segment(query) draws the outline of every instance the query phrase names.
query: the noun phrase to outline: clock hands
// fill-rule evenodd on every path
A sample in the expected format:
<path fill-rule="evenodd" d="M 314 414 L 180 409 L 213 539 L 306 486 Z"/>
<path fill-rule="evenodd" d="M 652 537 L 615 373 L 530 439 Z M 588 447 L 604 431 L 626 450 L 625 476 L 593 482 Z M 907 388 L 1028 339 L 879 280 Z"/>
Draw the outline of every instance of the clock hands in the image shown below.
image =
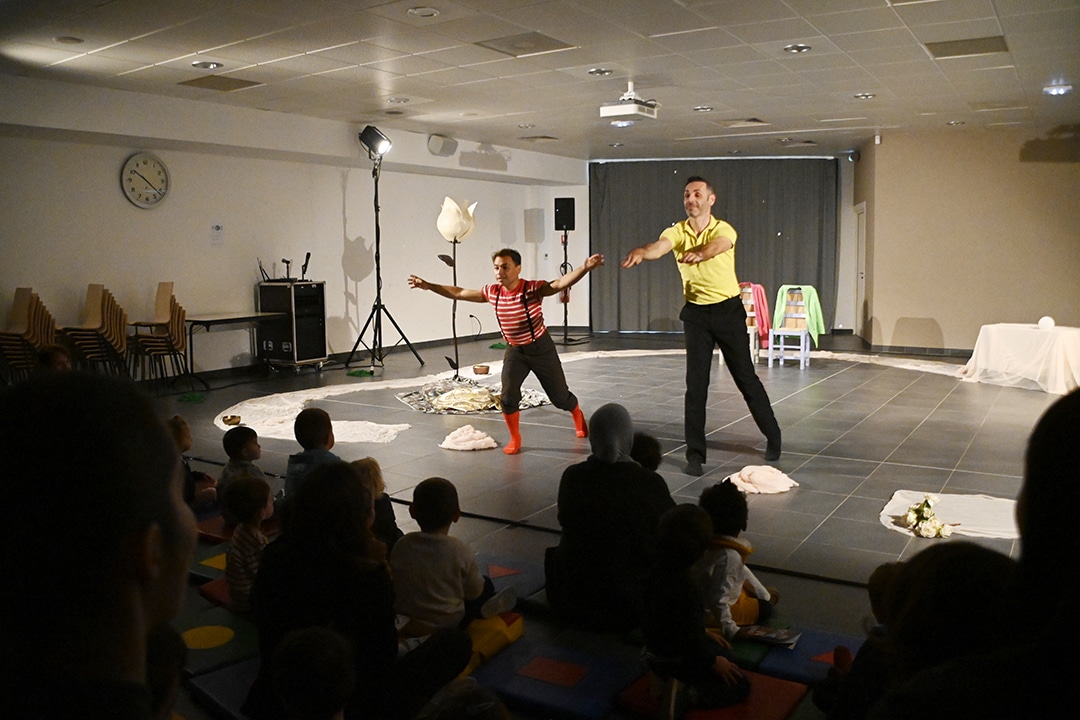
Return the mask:
<path fill-rule="evenodd" d="M 133 169 L 130 171 L 137 175 L 144 180 L 151 189 L 160 194 L 162 191 L 158 188 L 141 173 L 137 170 Z"/>

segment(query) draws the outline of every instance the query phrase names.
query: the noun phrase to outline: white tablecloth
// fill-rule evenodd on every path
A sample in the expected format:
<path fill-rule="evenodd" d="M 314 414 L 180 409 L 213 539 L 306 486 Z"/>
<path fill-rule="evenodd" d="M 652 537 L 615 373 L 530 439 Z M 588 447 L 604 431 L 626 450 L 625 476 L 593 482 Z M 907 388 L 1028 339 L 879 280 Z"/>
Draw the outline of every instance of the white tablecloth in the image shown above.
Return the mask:
<path fill-rule="evenodd" d="M 961 377 L 968 381 L 1043 390 L 1049 393 L 1064 395 L 1080 386 L 1080 328 L 1059 327 L 1043 330 L 1034 324 L 1016 324 L 1003 323 L 982 326 L 970 360 L 960 372 Z"/>

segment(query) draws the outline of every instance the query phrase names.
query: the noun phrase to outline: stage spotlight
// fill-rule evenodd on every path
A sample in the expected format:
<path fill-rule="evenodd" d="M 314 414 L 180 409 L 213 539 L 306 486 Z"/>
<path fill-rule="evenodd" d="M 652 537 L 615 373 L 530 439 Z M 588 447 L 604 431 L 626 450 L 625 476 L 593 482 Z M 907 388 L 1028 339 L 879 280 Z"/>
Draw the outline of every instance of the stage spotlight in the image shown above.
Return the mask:
<path fill-rule="evenodd" d="M 380 157 L 390 150 L 392 146 L 391 141 L 380 131 L 376 127 L 368 125 L 359 133 L 359 141 L 372 158 Z"/>

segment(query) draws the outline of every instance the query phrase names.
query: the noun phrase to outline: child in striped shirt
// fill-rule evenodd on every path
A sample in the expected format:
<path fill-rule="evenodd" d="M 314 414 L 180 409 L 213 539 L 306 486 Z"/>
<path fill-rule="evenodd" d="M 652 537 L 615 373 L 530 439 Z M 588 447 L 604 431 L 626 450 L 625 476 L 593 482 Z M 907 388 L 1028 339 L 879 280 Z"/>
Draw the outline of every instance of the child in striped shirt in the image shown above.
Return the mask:
<path fill-rule="evenodd" d="M 226 576 L 233 609 L 238 612 L 250 612 L 250 596 L 262 552 L 268 541 L 260 529 L 262 522 L 273 515 L 274 507 L 270 487 L 266 481 L 251 477 L 240 477 L 230 483 L 223 494 L 223 502 L 229 514 L 238 521 L 228 545 L 226 556 Z"/>

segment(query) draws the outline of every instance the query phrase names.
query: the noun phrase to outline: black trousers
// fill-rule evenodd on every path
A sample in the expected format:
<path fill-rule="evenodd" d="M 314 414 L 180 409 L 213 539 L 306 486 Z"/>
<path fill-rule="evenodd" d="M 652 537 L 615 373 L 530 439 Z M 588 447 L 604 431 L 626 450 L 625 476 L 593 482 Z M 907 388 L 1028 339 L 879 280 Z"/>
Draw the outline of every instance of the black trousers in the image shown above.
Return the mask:
<path fill-rule="evenodd" d="M 521 398 L 521 387 L 530 371 L 535 374 L 553 405 L 563 410 L 572 411 L 578 404 L 578 399 L 568 388 L 561 362 L 550 334 L 546 332 L 528 345 L 508 345 L 505 351 L 501 377 L 502 385 L 501 396 L 502 410 L 504 414 L 512 414 L 518 411 Z"/>
<path fill-rule="evenodd" d="M 708 305 L 685 304 L 680 314 L 683 323 L 686 348 L 686 386 L 684 420 L 685 439 L 687 444 L 686 457 L 688 461 L 706 462 L 706 441 L 705 430 L 706 408 L 714 348 L 719 346 L 724 362 L 743 397 L 759 429 L 769 441 L 780 442 L 781 432 L 765 389 L 757 375 L 749 349 L 745 309 L 739 296 Z"/>

